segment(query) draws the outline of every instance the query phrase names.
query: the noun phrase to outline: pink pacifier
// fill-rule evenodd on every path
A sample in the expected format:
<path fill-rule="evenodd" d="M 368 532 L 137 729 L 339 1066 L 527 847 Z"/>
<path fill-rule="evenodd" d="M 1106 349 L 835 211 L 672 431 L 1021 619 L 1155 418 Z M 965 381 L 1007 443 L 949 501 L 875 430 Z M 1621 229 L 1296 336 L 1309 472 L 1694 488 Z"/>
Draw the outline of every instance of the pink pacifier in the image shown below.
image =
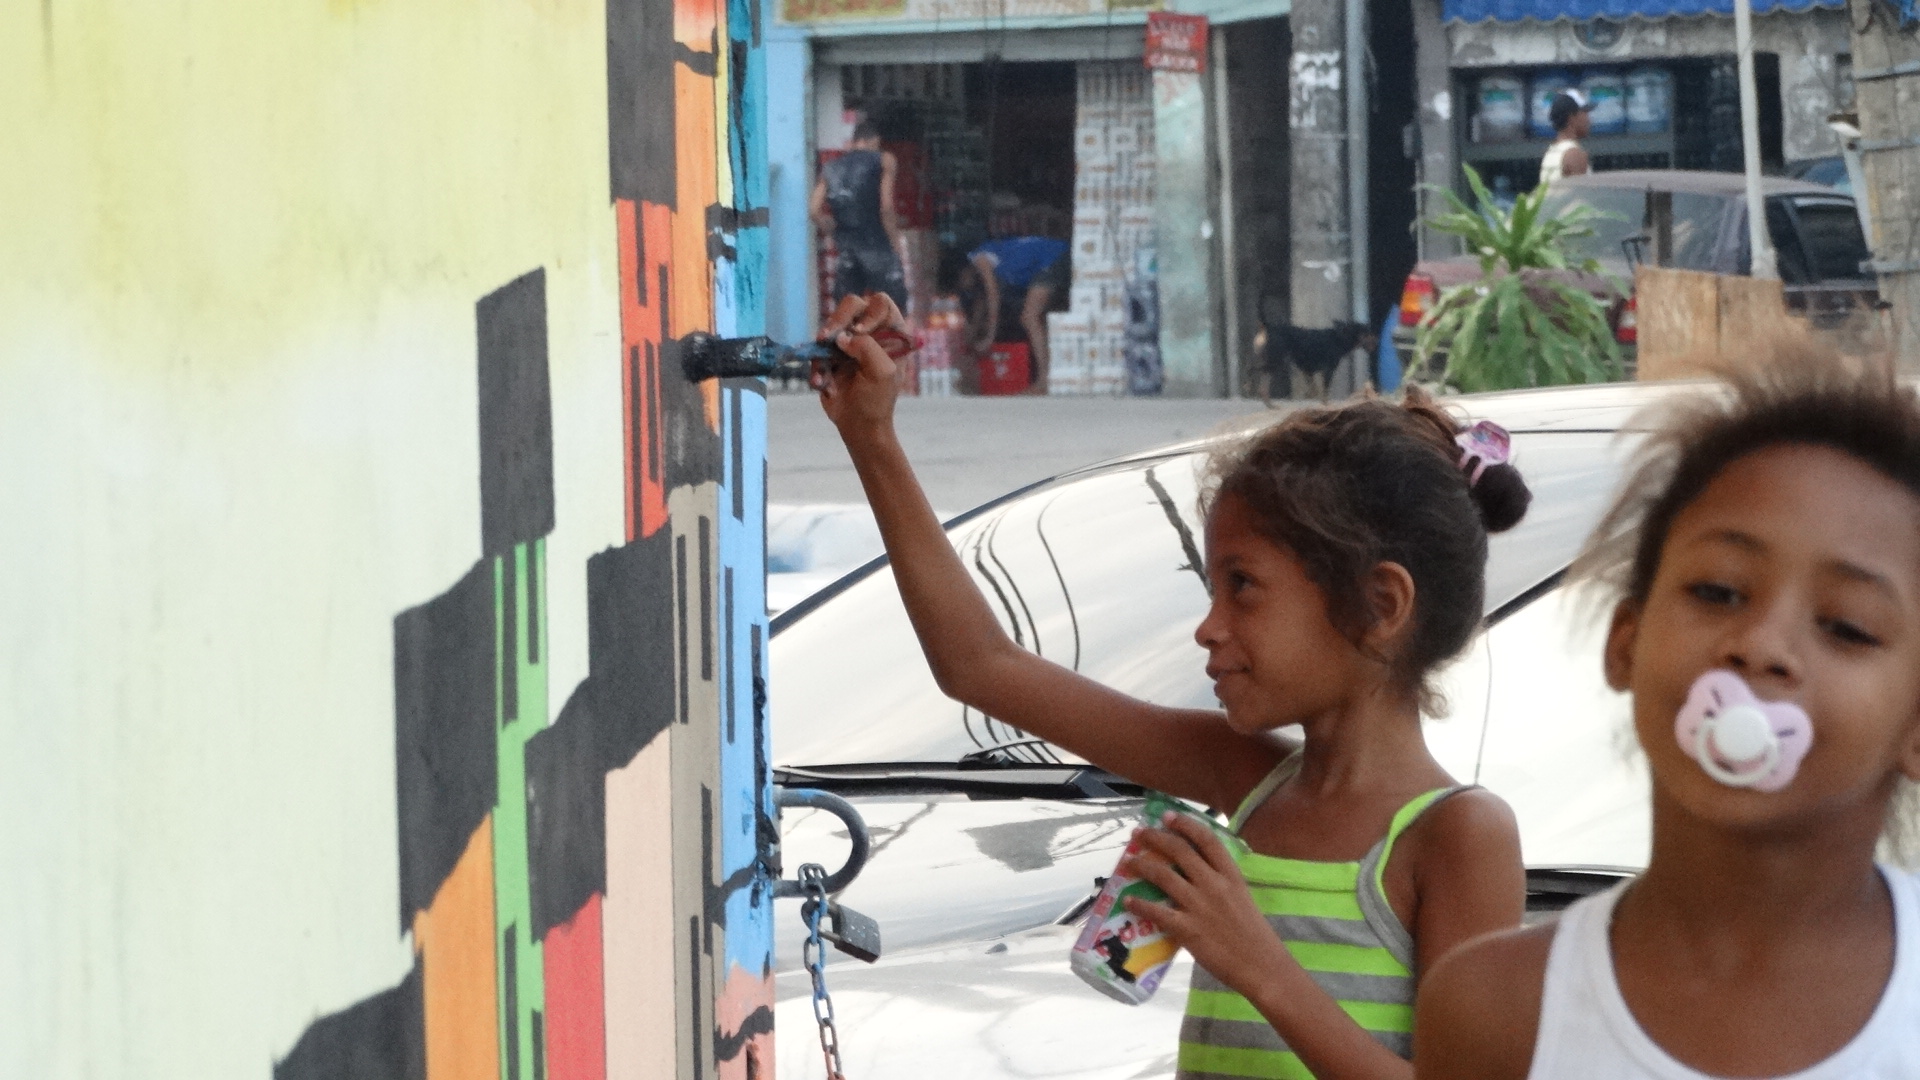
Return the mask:
<path fill-rule="evenodd" d="M 1773 793 L 1787 787 L 1814 741 L 1811 720 L 1801 707 L 1789 701 L 1765 702 L 1758 699 L 1743 679 L 1728 670 L 1711 670 L 1698 678 L 1676 720 L 1675 733 L 1679 746 L 1719 783 Z"/>

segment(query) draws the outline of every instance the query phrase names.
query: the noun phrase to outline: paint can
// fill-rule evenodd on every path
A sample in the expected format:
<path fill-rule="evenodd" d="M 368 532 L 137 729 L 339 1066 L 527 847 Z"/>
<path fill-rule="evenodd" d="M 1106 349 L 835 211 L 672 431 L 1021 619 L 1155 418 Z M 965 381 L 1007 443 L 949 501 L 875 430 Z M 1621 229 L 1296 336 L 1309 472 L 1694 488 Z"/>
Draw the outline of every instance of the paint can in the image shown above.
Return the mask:
<path fill-rule="evenodd" d="M 1070 953 L 1070 966 L 1076 975 L 1100 992 L 1128 1004 L 1139 1005 L 1152 998 L 1180 949 L 1153 921 L 1134 916 L 1123 904 L 1130 897 L 1157 903 L 1166 899 L 1165 893 L 1154 885 L 1122 872 L 1117 865 L 1094 899 L 1081 932 Z M 1231 845 L 1238 842 L 1224 828 L 1177 800 L 1154 792 L 1145 803 L 1145 824 L 1157 827 L 1169 809 L 1203 820 Z M 1138 854 L 1142 845 L 1137 835 L 1126 846 L 1121 862 Z"/>

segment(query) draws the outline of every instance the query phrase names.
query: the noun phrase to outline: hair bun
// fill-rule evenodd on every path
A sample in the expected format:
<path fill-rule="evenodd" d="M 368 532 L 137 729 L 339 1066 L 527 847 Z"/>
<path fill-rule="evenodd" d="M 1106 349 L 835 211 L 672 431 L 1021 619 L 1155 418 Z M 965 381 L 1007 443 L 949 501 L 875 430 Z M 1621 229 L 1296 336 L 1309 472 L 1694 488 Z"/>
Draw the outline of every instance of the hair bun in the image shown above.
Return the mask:
<path fill-rule="evenodd" d="M 1531 493 L 1521 473 L 1511 464 L 1504 463 L 1486 468 L 1469 490 L 1478 510 L 1482 522 L 1488 533 L 1500 533 L 1512 528 L 1523 519 L 1530 505 Z"/>

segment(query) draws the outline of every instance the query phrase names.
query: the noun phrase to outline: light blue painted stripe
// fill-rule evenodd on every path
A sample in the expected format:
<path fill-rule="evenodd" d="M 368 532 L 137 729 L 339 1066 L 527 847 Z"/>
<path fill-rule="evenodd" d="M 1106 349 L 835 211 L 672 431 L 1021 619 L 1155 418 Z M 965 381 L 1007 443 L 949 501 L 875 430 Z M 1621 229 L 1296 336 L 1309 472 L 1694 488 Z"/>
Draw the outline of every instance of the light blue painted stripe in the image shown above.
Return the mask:
<path fill-rule="evenodd" d="M 756 681 L 764 688 L 767 632 L 765 589 L 765 511 L 766 399 L 760 390 L 726 387 L 721 396 L 722 470 L 718 509 L 721 622 L 721 732 L 719 821 L 723 881 L 736 885 L 726 894 L 726 963 L 755 976 L 771 972 L 773 907 L 768 882 L 757 868 L 761 822 L 774 823 L 770 779 L 758 771 L 771 757 L 771 743 L 764 709 L 756 710 Z M 768 206 L 764 53 L 754 19 L 768 8 L 755 0 L 728 0 L 729 59 L 734 96 L 723 138 L 735 209 L 744 213 Z M 717 260 L 714 269 L 715 332 L 723 336 L 749 336 L 765 332 L 766 228 L 739 229 L 727 238 L 734 256 Z"/>
<path fill-rule="evenodd" d="M 716 826 L 721 832 L 722 879 L 735 882 L 755 880 L 759 821 L 772 821 L 771 788 L 757 772 L 760 763 L 770 760 L 771 743 L 765 715 L 755 712 L 755 679 L 765 677 L 767 629 L 764 568 L 766 400 L 761 392 L 728 387 L 722 391 L 722 479 L 717 508 L 721 615 L 721 696 L 720 806 Z M 773 904 L 762 880 L 752 886 L 732 890 L 726 897 L 726 962 L 756 975 L 771 968 Z M 736 481 L 739 485 L 741 515 L 734 515 Z M 759 642 L 759 671 L 755 669 L 755 641 Z M 736 430 L 741 454 L 735 469 Z"/>

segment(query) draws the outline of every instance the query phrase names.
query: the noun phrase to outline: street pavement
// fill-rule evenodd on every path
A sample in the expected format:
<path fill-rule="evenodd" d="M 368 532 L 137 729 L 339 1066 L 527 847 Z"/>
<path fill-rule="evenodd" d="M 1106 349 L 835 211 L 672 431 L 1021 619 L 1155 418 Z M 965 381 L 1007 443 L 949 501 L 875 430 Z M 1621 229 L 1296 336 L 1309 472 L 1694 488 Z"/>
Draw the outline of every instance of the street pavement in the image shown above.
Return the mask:
<path fill-rule="evenodd" d="M 981 398 L 912 398 L 901 399 L 896 410 L 896 430 L 934 506 L 944 519 L 1039 479 L 1110 458 L 1243 426 L 1268 412 L 1259 401 L 1202 399 L 1019 397 Z M 775 614 L 882 552 L 878 533 L 845 449 L 811 393 L 772 393 L 769 402 L 768 603 Z"/>
<path fill-rule="evenodd" d="M 1258 400 L 1049 397 L 997 397 L 901 398 L 896 409 L 896 426 L 903 444 L 934 506 L 958 513 L 1025 484 L 1118 455 L 1211 434 L 1236 419 L 1267 411 Z M 769 399 L 769 502 L 792 504 L 861 502 L 863 495 L 843 445 L 812 394 L 774 392 Z"/>

